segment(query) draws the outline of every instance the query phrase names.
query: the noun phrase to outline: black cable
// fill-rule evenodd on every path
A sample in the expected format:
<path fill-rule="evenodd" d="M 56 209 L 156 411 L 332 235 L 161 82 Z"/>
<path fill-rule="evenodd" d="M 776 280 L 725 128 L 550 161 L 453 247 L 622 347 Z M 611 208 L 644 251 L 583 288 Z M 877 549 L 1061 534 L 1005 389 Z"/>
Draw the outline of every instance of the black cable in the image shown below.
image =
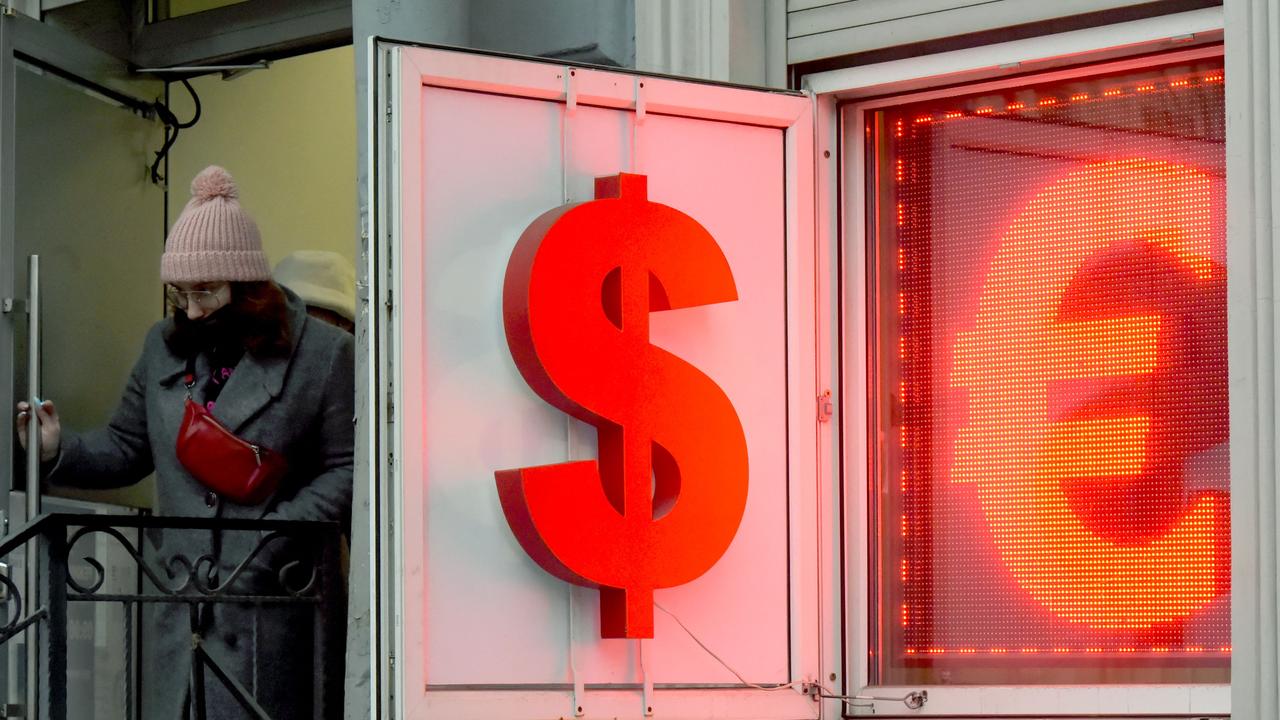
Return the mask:
<path fill-rule="evenodd" d="M 193 117 L 187 122 L 180 122 L 170 108 L 162 102 L 156 102 L 153 107 L 165 127 L 165 140 L 160 150 L 156 152 L 156 158 L 150 169 L 151 181 L 157 185 L 162 185 L 166 182 L 166 178 L 160 174 L 159 169 L 176 141 L 180 130 L 193 127 L 199 120 L 202 114 L 202 106 L 198 95 L 187 78 L 179 80 L 187 90 L 191 97 L 195 107 Z"/>
<path fill-rule="evenodd" d="M 198 96 L 188 79 L 184 78 L 180 81 L 190 94 L 195 107 L 192 119 L 186 123 L 177 124 L 177 128 L 186 129 L 194 126 L 200 119 L 202 112 L 202 106 Z"/>

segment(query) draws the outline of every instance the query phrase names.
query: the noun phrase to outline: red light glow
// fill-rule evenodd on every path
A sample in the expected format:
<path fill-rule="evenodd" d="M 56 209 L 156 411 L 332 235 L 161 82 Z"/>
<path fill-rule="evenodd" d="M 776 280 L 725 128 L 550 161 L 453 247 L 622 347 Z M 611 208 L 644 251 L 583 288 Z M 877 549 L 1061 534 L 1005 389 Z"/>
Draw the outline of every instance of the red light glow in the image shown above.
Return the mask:
<path fill-rule="evenodd" d="M 971 423 L 957 436 L 953 477 L 956 482 L 976 482 L 993 536 L 1008 568 L 1026 591 L 1062 618 L 1097 628 L 1140 628 L 1188 616 L 1224 592 L 1230 557 L 1219 541 L 1227 522 L 1228 502 L 1224 496 L 1200 496 L 1170 531 L 1150 544 L 1134 545 L 1111 541 L 1090 530 L 1071 506 L 1062 481 L 1082 477 L 1133 476 L 1144 467 L 1150 418 L 1142 416 L 1094 418 L 1054 422 L 1049 419 L 1049 385 L 1078 378 L 1145 375 L 1156 369 L 1161 317 L 1140 315 L 1088 322 L 1063 323 L 1058 319 L 1068 286 L 1088 260 L 1105 251 L 1119 237 L 1137 234 L 1172 254 L 1202 280 L 1211 279 L 1209 216 L 1210 179 L 1200 171 L 1156 161 L 1134 160 L 1092 164 L 1043 189 L 1014 223 L 990 265 L 974 329 L 956 338 L 954 383 L 968 390 Z M 1031 458 L 1025 448 L 1043 448 Z"/>
<path fill-rule="evenodd" d="M 879 682 L 890 685 L 922 681 L 988 682 L 990 667 L 1014 668 L 1009 683 L 1051 683 L 1062 677 L 1036 668 L 1188 668 L 1185 682 L 1221 681 L 1230 656 L 1230 523 L 1226 333 L 1224 126 L 1220 61 L 1098 75 L 920 102 L 887 110 L 873 141 L 881 180 L 873 230 L 879 247 L 876 317 L 876 499 L 885 532 L 877 533 Z M 1119 682 L 1174 676 L 1075 672 L 1069 681 Z M 946 676 L 917 673 L 946 667 Z"/>

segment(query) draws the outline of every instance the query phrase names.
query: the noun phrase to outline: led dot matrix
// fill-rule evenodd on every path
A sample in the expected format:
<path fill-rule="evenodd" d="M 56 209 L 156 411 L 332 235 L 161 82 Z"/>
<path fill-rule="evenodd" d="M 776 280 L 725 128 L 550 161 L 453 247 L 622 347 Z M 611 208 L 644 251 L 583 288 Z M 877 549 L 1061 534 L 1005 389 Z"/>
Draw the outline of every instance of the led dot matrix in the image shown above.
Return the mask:
<path fill-rule="evenodd" d="M 908 682 L 945 666 L 949 682 L 1059 682 L 1065 675 L 1008 676 L 1008 667 L 1070 668 L 1069 678 L 1099 681 L 1214 681 L 1229 663 L 1229 485 L 1226 380 L 1223 74 L 1220 61 L 1212 60 L 902 106 L 872 113 L 878 211 L 871 217 L 878 263 L 877 517 L 898 532 L 877 534 L 878 600 L 889 609 L 877 624 L 880 682 Z"/>

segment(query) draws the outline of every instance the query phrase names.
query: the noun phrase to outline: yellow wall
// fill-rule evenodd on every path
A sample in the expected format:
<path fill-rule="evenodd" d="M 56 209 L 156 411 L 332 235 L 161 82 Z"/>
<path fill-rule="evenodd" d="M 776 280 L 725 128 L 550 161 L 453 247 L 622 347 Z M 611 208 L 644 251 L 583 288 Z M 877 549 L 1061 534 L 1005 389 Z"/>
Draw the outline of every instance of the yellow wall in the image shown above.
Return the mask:
<path fill-rule="evenodd" d="M 247 0 L 170 0 L 168 9 L 167 18 L 172 18 L 241 3 Z"/>
<path fill-rule="evenodd" d="M 226 82 L 217 74 L 194 79 L 193 84 L 202 102 L 203 116 L 195 127 L 182 131 L 170 155 L 169 224 L 175 220 L 189 198 L 190 181 L 205 165 L 222 164 L 238 182 L 242 204 L 257 221 L 272 266 L 290 252 L 306 248 L 337 251 L 354 262 L 356 243 L 356 149 L 354 63 L 350 46 L 273 62 L 269 69 L 253 71 Z M 174 111 L 183 122 L 191 117 L 192 107 L 186 90 L 175 82 L 170 91 Z"/>

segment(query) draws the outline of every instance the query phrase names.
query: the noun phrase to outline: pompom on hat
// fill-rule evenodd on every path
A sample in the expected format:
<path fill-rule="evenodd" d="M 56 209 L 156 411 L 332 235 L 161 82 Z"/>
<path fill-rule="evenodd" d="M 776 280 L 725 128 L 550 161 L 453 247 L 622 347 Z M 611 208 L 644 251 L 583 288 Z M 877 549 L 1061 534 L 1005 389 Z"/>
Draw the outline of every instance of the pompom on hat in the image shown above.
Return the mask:
<path fill-rule="evenodd" d="M 270 265 L 263 251 L 259 229 L 254 221 L 240 205 L 238 188 L 229 173 L 219 166 L 209 166 L 195 177 L 191 185 L 192 197 L 170 230 L 161 260 L 161 281 L 167 282 L 263 281 L 271 279 Z"/>
<path fill-rule="evenodd" d="M 343 256 L 332 251 L 304 250 L 294 252 L 282 259 L 275 268 L 274 275 L 276 282 L 291 289 L 308 305 L 330 310 L 353 322 L 355 318 L 355 271 L 353 265 Z"/>

